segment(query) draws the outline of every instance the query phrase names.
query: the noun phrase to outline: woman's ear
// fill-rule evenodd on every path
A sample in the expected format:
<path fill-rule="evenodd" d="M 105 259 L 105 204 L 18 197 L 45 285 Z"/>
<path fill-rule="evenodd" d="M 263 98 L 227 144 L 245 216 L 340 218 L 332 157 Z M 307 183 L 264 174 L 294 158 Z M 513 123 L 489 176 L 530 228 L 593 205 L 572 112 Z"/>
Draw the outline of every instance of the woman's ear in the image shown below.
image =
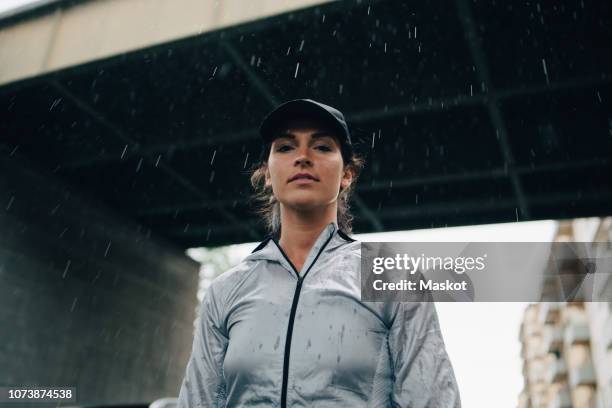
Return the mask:
<path fill-rule="evenodd" d="M 265 173 L 264 171 L 265 179 L 265 187 L 271 187 L 271 179 L 268 167 L 265 164 Z"/>
<path fill-rule="evenodd" d="M 347 167 L 344 171 L 342 180 L 341 181 L 341 190 L 344 190 L 349 187 L 352 182 L 353 176 L 353 172 L 351 168 Z"/>

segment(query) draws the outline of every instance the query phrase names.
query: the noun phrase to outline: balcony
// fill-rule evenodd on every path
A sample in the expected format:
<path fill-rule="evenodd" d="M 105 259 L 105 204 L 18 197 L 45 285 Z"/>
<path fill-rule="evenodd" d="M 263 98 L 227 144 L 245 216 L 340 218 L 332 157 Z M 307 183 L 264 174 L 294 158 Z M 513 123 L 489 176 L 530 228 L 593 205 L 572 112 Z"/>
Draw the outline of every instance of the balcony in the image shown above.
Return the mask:
<path fill-rule="evenodd" d="M 547 354 L 543 352 L 540 342 L 535 341 L 533 342 L 527 346 L 526 350 L 525 357 L 528 360 L 533 360 L 538 358 L 543 357 Z"/>
<path fill-rule="evenodd" d="M 522 326 L 523 332 L 523 339 L 527 340 L 529 338 L 537 335 L 538 333 L 538 329 L 539 329 L 538 325 L 533 323 L 534 322 L 527 322 Z"/>
<path fill-rule="evenodd" d="M 571 408 L 572 404 L 569 390 L 566 387 L 559 389 L 556 393 L 555 397 L 549 402 L 548 408 Z"/>
<path fill-rule="evenodd" d="M 581 344 L 588 343 L 590 339 L 590 332 L 587 323 L 583 322 L 577 322 L 568 324 L 565 329 L 565 336 L 564 340 L 566 345 Z"/>
<path fill-rule="evenodd" d="M 545 374 L 545 381 L 550 384 L 555 382 L 559 382 L 564 379 L 567 373 L 565 362 L 562 360 L 554 358 L 550 358 L 549 363 L 546 369 Z"/>
<path fill-rule="evenodd" d="M 569 374 L 569 382 L 572 388 L 581 385 L 595 385 L 596 383 L 595 373 L 593 367 L 591 363 L 588 363 L 581 366 L 570 369 Z"/>
<path fill-rule="evenodd" d="M 561 348 L 563 344 L 563 328 L 556 326 L 545 326 L 543 330 L 542 342 L 542 346 L 545 353 L 550 353 Z"/>
<path fill-rule="evenodd" d="M 562 302 L 541 302 L 539 306 L 538 320 L 542 325 L 547 324 L 551 324 L 557 322 L 559 318 L 560 311 L 564 303 Z"/>

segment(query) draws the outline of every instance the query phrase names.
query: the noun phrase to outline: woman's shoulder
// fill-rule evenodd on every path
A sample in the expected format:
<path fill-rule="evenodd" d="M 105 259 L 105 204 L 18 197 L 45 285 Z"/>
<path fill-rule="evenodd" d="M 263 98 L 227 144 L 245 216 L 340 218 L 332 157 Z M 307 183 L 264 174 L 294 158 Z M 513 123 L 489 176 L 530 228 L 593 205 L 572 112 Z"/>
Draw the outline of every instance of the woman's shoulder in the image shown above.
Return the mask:
<path fill-rule="evenodd" d="M 225 291 L 229 288 L 236 287 L 236 285 L 247 277 L 253 269 L 253 263 L 250 261 L 243 260 L 231 267 L 213 279 L 210 285 L 211 288 L 217 292 L 221 292 Z"/>
<path fill-rule="evenodd" d="M 343 253 L 354 256 L 361 257 L 361 241 L 356 240 L 352 240 L 352 241 L 345 243 L 341 246 L 339 248 L 340 252 Z"/>

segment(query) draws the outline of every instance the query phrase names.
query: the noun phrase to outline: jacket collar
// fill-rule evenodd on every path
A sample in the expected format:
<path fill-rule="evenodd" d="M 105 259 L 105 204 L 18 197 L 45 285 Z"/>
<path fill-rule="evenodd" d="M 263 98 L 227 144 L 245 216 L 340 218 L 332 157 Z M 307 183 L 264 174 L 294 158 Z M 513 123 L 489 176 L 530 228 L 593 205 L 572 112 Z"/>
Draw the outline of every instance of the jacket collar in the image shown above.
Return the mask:
<path fill-rule="evenodd" d="M 337 227 L 334 222 L 330 222 L 321 232 L 315 242 L 308 255 L 304 265 L 304 267 L 314 260 L 322 246 L 330 239 L 325 247 L 324 252 L 330 251 L 346 243 L 355 241 Z M 259 260 L 264 259 L 273 261 L 277 261 L 284 264 L 287 263 L 286 267 L 291 268 L 282 253 L 278 241 L 275 237 L 268 235 L 244 260 Z"/>

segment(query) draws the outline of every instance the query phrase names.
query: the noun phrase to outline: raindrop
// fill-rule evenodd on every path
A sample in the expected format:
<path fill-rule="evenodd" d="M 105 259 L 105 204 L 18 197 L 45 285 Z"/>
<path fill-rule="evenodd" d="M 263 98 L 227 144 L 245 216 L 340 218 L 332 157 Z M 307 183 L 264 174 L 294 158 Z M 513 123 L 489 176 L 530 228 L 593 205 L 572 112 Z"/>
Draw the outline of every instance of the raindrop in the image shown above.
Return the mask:
<path fill-rule="evenodd" d="M 107 256 L 111 246 L 112 241 L 109 241 L 108 245 L 107 245 L 104 255 L 105 259 L 106 257 Z"/>
<path fill-rule="evenodd" d="M 214 165 L 213 164 L 215 158 L 216 152 L 216 148 L 213 153 L 212 159 L 211 160 L 210 165 Z"/>
<path fill-rule="evenodd" d="M 54 215 L 58 210 L 60 207 L 61 203 L 58 204 L 51 210 L 50 215 Z"/>
<path fill-rule="evenodd" d="M 62 279 L 64 279 L 66 275 L 71 264 L 71 260 L 68 260 L 66 266 L 62 275 Z"/>
<path fill-rule="evenodd" d="M 306 41 L 302 40 L 301 41 L 299 48 L 299 51 L 302 51 L 303 50 L 304 42 Z"/>
<path fill-rule="evenodd" d="M 339 84 L 339 89 L 338 93 L 341 94 L 343 93 L 343 84 Z"/>
<path fill-rule="evenodd" d="M 544 74 L 546 78 L 546 83 L 549 84 L 549 79 L 547 69 L 546 63 L 544 58 L 542 58 L 542 63 Z"/>
<path fill-rule="evenodd" d="M 127 143 L 124 148 L 120 157 L 120 159 L 123 159 L 127 150 L 128 146 Z"/>
<path fill-rule="evenodd" d="M 140 169 L 143 161 L 143 157 L 142 159 L 141 157 L 138 163 L 136 168 L 136 172 L 139 172 Z"/>
<path fill-rule="evenodd" d="M 54 100 L 49 110 L 50 111 L 52 111 L 56 105 L 57 106 L 62 100 L 61 96 L 60 98 Z"/>
<path fill-rule="evenodd" d="M 74 312 L 73 311 L 76 305 L 78 298 L 75 297 L 72 303 L 72 305 L 70 311 L 70 312 Z"/>
<path fill-rule="evenodd" d="M 277 336 L 276 342 L 275 342 L 274 346 L 274 350 L 277 350 L 279 346 L 280 340 L 280 336 Z"/>
<path fill-rule="evenodd" d="M 215 173 L 214 169 L 211 173 L 211 175 L 209 179 L 209 183 L 212 183 L 213 179 L 214 181 Z"/>
<path fill-rule="evenodd" d="M 296 66 L 295 72 L 294 74 L 294 78 L 297 78 L 298 73 L 299 69 L 299 67 L 300 63 L 298 62 Z"/>
<path fill-rule="evenodd" d="M 13 156 L 16 151 L 18 150 L 19 146 L 18 144 L 11 152 L 9 155 L 9 156 Z"/>
<path fill-rule="evenodd" d="M 289 55 L 291 48 L 291 46 L 289 46 L 286 53 L 287 57 Z"/>
<path fill-rule="evenodd" d="M 600 94 L 598 90 L 597 92 L 596 92 L 600 103 L 602 103 L 602 99 Z"/>
<path fill-rule="evenodd" d="M 6 209 L 7 212 L 10 208 L 14 200 L 14 196 L 10 196 L 12 197 L 10 198 L 8 203 L 5 209 Z"/>
<path fill-rule="evenodd" d="M 248 162 L 249 152 L 247 152 L 243 166 L 243 168 L 246 168 L 247 162 Z"/>
<path fill-rule="evenodd" d="M 160 163 L 161 155 L 158 155 L 157 159 L 155 163 L 155 167 L 158 167 L 159 161 Z"/>

